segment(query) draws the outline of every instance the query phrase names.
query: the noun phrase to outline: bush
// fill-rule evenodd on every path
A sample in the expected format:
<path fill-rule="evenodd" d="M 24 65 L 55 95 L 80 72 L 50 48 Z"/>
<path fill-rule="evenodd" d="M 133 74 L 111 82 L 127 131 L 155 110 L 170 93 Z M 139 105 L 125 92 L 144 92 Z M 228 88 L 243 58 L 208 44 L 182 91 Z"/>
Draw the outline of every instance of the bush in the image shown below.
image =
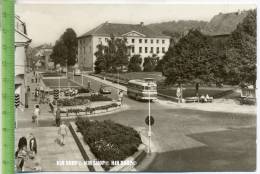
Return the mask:
<path fill-rule="evenodd" d="M 89 101 L 95 102 L 96 101 L 112 101 L 112 99 L 107 96 L 105 96 L 98 94 L 100 95 L 84 96 L 80 96 L 72 98 L 68 98 L 60 99 L 58 100 L 58 104 L 62 106 L 70 106 L 83 105 L 89 103 Z"/>
<path fill-rule="evenodd" d="M 78 93 L 89 93 L 90 92 L 89 89 L 83 88 L 79 88 L 78 91 Z"/>
<path fill-rule="evenodd" d="M 141 143 L 141 139 L 139 133 L 132 128 L 122 125 L 109 120 L 101 121 L 89 121 L 89 119 L 80 117 L 76 119 L 76 124 L 79 130 L 82 134 L 85 142 L 89 145 L 92 151 L 98 160 L 110 161 L 119 160 L 117 161 L 123 160 L 135 153 L 138 149 L 138 147 Z M 105 170 L 109 170 L 113 166 L 110 164 L 108 165 L 102 166 Z"/>

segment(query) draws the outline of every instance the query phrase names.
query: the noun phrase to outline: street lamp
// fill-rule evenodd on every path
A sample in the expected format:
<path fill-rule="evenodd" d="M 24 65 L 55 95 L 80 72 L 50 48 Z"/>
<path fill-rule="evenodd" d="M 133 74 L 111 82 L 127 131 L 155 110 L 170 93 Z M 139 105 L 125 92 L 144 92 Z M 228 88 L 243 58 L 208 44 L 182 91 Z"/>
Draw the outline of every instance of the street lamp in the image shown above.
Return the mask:
<path fill-rule="evenodd" d="M 151 153 L 151 113 L 150 98 L 150 92 L 149 87 L 148 90 L 148 98 L 149 102 L 148 107 L 148 114 L 149 120 L 148 131 L 149 145 L 148 149 L 148 153 Z M 148 83 L 148 87 L 150 86 L 150 83 Z"/>

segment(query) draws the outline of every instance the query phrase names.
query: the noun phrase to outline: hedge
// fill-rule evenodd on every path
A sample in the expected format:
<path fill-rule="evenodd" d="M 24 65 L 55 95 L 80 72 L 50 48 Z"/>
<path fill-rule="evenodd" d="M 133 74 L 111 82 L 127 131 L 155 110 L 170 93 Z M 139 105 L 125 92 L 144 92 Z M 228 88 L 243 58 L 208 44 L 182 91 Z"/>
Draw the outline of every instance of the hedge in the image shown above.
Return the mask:
<path fill-rule="evenodd" d="M 76 126 L 77 124 L 78 129 L 82 134 L 86 143 L 90 146 L 92 152 L 98 160 L 105 161 L 119 161 L 124 160 L 138 151 L 138 146 L 142 143 L 140 136 L 137 131 L 130 127 L 124 126 L 120 124 L 114 122 L 110 120 L 100 121 L 91 121 L 87 118 L 78 117 L 76 121 Z M 101 166 L 107 171 L 114 166 L 110 163 L 106 165 Z"/>

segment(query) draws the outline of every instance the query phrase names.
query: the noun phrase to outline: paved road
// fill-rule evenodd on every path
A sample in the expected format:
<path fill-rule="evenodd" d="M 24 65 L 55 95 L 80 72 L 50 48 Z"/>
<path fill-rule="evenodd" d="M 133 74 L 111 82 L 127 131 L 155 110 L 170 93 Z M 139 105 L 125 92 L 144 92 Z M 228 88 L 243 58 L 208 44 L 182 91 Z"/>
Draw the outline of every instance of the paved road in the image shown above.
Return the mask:
<path fill-rule="evenodd" d="M 255 141 L 256 127 L 256 115 L 229 113 L 210 112 L 179 108 L 178 105 L 172 106 L 165 106 L 157 102 L 151 103 L 151 112 L 155 119 L 155 124 L 152 129 L 152 138 L 159 146 L 156 159 L 145 171 L 235 171 L 239 170 L 248 171 L 253 171 L 256 167 L 256 145 Z M 122 124 L 137 127 L 142 127 L 147 130 L 144 120 L 148 113 L 148 103 L 136 101 L 124 96 L 124 103 L 129 106 L 129 110 L 122 112 L 94 118 L 98 120 L 110 119 Z M 91 83 L 91 87 L 96 90 L 100 88 L 101 84 L 100 82 L 84 76 L 83 83 L 86 87 L 89 80 Z M 113 98 L 117 99 L 117 89 L 111 87 Z M 73 79 L 80 83 L 82 82 L 81 75 Z"/>
<path fill-rule="evenodd" d="M 230 113 L 210 112 L 180 108 L 176 104 L 172 106 L 160 104 L 158 101 L 151 104 L 151 112 L 155 119 L 155 124 L 152 129 L 152 139 L 158 147 L 156 152 L 153 152 L 156 156 L 154 161 L 144 169 L 142 165 L 136 170 L 151 171 L 254 171 L 256 167 L 256 115 Z M 92 117 L 97 120 L 110 119 L 122 124 L 134 127 L 139 127 L 140 130 L 147 131 L 147 127 L 143 121 L 148 114 L 148 103 L 136 101 L 124 96 L 124 103 L 130 108 L 126 111 L 98 117 Z M 100 82 L 84 76 L 83 81 L 84 86 L 87 86 L 90 80 L 92 89 L 98 90 L 102 86 Z M 53 126 L 53 120 L 43 120 L 39 122 L 41 127 L 49 127 Z M 111 97 L 117 99 L 118 90 L 111 87 L 112 92 Z M 19 127 L 27 127 L 28 121 L 20 120 Z M 75 76 L 74 80 L 81 84 L 82 81 L 81 76 Z"/>

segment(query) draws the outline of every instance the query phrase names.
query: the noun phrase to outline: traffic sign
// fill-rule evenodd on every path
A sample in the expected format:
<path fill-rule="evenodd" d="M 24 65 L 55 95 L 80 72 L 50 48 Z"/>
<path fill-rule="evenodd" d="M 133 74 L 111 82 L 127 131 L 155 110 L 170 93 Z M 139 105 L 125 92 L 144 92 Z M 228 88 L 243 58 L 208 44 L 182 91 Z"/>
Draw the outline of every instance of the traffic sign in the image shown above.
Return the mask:
<path fill-rule="evenodd" d="M 20 95 L 19 94 L 15 94 L 15 106 L 16 108 L 19 107 L 20 103 Z"/>
<path fill-rule="evenodd" d="M 151 115 L 150 118 L 150 125 L 152 126 L 153 125 L 155 121 L 153 117 Z M 148 115 L 145 119 L 145 122 L 148 126 L 149 124 L 149 117 Z"/>

